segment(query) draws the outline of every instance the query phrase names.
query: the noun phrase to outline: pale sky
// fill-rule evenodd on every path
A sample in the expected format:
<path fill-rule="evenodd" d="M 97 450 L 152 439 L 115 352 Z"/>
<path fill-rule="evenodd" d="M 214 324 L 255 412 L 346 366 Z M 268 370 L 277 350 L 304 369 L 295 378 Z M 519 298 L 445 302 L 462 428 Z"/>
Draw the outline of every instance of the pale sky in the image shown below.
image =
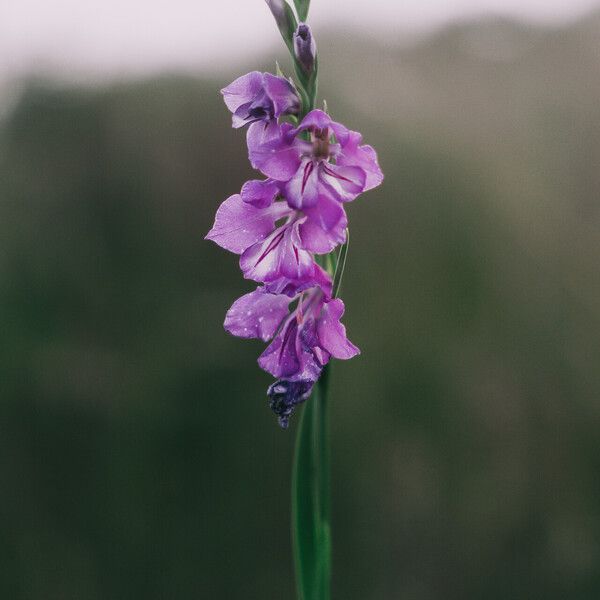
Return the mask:
<path fill-rule="evenodd" d="M 114 76 L 151 73 L 163 69 L 195 71 L 220 68 L 243 60 L 247 61 L 269 48 L 283 48 L 271 16 L 263 0 L 0 0 L 0 79 L 29 72 L 63 73 L 74 78 L 91 74 Z M 511 15 L 535 21 L 555 24 L 578 18 L 599 5 L 600 0 L 313 0 L 309 20 L 318 36 L 318 28 L 335 25 L 395 37 L 405 32 L 424 32 L 453 20 L 485 14 Z"/>

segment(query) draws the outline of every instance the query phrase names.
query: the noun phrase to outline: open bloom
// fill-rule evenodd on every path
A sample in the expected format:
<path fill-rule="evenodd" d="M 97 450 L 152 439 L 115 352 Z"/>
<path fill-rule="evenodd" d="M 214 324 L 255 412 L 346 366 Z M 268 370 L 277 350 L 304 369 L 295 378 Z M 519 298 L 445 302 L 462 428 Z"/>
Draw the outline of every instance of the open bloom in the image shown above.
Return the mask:
<path fill-rule="evenodd" d="M 305 117 L 297 128 L 285 122 L 278 128 L 278 135 L 265 136 L 263 132 L 256 130 L 248 132 L 249 157 L 252 164 L 271 180 L 279 182 L 283 187 L 287 201 L 292 207 L 303 210 L 316 206 L 323 198 L 344 202 L 353 200 L 361 193 L 379 185 L 383 179 L 383 174 L 378 164 L 376 153 L 370 145 L 361 145 L 362 137 L 358 132 L 351 131 L 341 124 L 333 121 L 327 114 L 320 110 L 313 110 Z"/>
<path fill-rule="evenodd" d="M 305 213 L 292 209 L 285 201 L 272 201 L 268 207 L 258 208 L 248 202 L 244 202 L 241 195 L 236 194 L 224 201 L 218 210 L 214 225 L 206 237 L 226 249 L 240 255 L 240 266 L 245 278 L 275 285 L 284 278 L 298 287 L 308 284 L 326 286 L 331 280 L 315 262 L 312 252 L 328 252 L 345 239 L 346 215 L 341 207 L 331 202 L 325 202 Z"/>
<path fill-rule="evenodd" d="M 234 128 L 239 128 L 247 124 L 262 122 L 265 126 L 261 129 L 269 128 L 271 133 L 275 135 L 277 120 L 280 116 L 298 113 L 300 105 L 299 97 L 293 85 L 285 78 L 267 73 L 253 71 L 237 79 L 221 91 L 226 105 L 232 113 L 232 124 Z"/>
<path fill-rule="evenodd" d="M 344 325 L 340 321 L 344 311 L 344 303 L 339 299 L 333 299 L 319 287 L 304 290 L 292 297 L 270 293 L 266 287 L 259 287 L 254 291 L 239 298 L 227 313 L 224 326 L 227 331 L 236 336 L 246 338 L 258 338 L 271 342 L 258 359 L 259 366 L 279 380 L 269 390 L 273 408 L 277 407 L 281 412 L 280 417 L 289 417 L 292 408 L 309 394 L 313 384 L 317 381 L 323 368 L 331 358 L 348 359 L 358 354 L 360 350 L 347 339 Z M 296 302 L 295 308 L 290 312 L 289 305 Z"/>
<path fill-rule="evenodd" d="M 259 366 L 276 377 L 292 381 L 317 381 L 322 369 L 332 356 L 339 359 L 349 359 L 359 353 L 359 349 L 347 339 L 345 328 L 340 321 L 344 311 L 344 305 L 341 299 L 327 299 L 320 288 L 314 288 L 299 295 L 297 307 L 285 320 L 271 343 L 259 358 Z"/>
<path fill-rule="evenodd" d="M 338 245 L 344 243 L 346 238 L 347 217 L 343 205 L 328 196 L 323 196 L 315 206 L 304 208 L 302 212 L 306 218 L 302 220 L 299 228 L 303 246 L 306 250 L 320 254 L 328 253 Z M 271 206 L 277 198 L 285 199 L 285 184 L 276 180 L 269 178 L 265 180 L 253 180 L 246 182 L 243 186 L 240 194 L 243 201 L 257 208 L 265 208 Z"/>

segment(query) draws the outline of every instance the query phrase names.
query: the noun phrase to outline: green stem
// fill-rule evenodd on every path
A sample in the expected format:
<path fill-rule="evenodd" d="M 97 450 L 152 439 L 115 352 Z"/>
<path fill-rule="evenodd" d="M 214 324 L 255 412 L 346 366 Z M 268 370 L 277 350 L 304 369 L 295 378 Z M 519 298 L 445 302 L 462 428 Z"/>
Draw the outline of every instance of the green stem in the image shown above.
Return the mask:
<path fill-rule="evenodd" d="M 320 567 L 319 577 L 320 585 L 320 600 L 329 600 L 331 585 L 331 525 L 330 521 L 331 503 L 330 476 L 330 453 L 329 430 L 328 395 L 329 366 L 325 366 L 321 377 L 318 383 L 319 389 L 318 418 L 318 446 L 320 451 L 319 464 L 319 487 L 318 491 L 320 510 Z"/>
<path fill-rule="evenodd" d="M 330 497 L 330 454 L 328 428 L 328 413 L 327 398 L 329 369 L 326 365 L 319 381 L 315 386 L 312 396 L 303 408 L 298 430 L 292 482 L 292 528 L 298 600 L 330 600 L 331 560 Z"/>
<path fill-rule="evenodd" d="M 328 388 L 330 365 L 325 365 L 319 380 L 315 385 L 310 399 L 303 406 L 298 428 L 292 477 L 292 536 L 298 600 L 330 600 L 331 575 L 330 478 L 330 461 L 328 403 Z M 298 80 L 303 109 L 299 117 L 300 121 L 308 112 L 315 108 L 318 85 L 317 75 L 318 69 L 316 60 L 311 74 L 306 76 L 290 48 Z M 331 254 L 316 260 L 332 275 L 338 265 L 335 256 Z M 297 5 L 305 8 L 304 19 L 308 10 L 308 0 L 301 2 L 295 0 Z M 341 282 L 341 271 L 336 284 L 336 290 Z M 345 260 L 345 246 L 339 256 Z"/>

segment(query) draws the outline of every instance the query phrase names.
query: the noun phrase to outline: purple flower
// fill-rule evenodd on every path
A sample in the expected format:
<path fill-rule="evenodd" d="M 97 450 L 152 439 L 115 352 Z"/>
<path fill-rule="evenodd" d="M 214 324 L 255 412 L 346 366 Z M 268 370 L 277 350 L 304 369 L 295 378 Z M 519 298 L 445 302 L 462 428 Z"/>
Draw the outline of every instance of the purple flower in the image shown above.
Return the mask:
<path fill-rule="evenodd" d="M 258 363 L 263 369 L 276 377 L 291 381 L 316 381 L 319 377 L 323 366 L 328 363 L 332 356 L 339 359 L 348 359 L 358 354 L 360 350 L 347 339 L 345 328 L 340 322 L 344 309 L 344 304 L 340 299 L 326 300 L 321 290 L 316 288 L 300 296 L 297 309 L 285 320 L 271 343 L 258 359 Z"/>
<path fill-rule="evenodd" d="M 238 128 L 248 125 L 247 135 L 248 155 L 252 166 L 263 174 L 264 178 L 247 181 L 239 193 L 228 197 L 218 208 L 214 224 L 205 238 L 238 255 L 243 277 L 261 283 L 255 290 L 237 299 L 226 314 L 224 326 L 230 334 L 244 338 L 257 338 L 269 343 L 258 359 L 261 368 L 277 379 L 268 389 L 269 405 L 285 429 L 296 407 L 306 400 L 331 358 L 349 359 L 360 352 L 347 338 L 345 328 L 341 321 L 344 311 L 343 301 L 333 296 L 341 280 L 338 273 L 334 275 L 331 261 L 326 260 L 327 270 L 320 266 L 315 255 L 330 253 L 347 240 L 347 219 L 344 203 L 354 200 L 359 194 L 379 185 L 384 180 L 374 149 L 362 143 L 362 136 L 333 120 L 322 110 L 305 111 L 316 104 L 317 82 L 317 48 L 312 32 L 306 21 L 310 0 L 294 0 L 296 14 L 287 0 L 266 0 L 292 57 L 298 85 L 282 76 L 254 71 L 238 78 L 221 91 L 226 105 L 232 114 L 232 126 Z"/>
<path fill-rule="evenodd" d="M 263 369 L 276 377 L 277 381 L 270 386 L 267 393 L 270 399 L 270 407 L 278 415 L 280 425 L 284 428 L 288 427 L 289 418 L 297 405 L 307 399 L 324 366 L 331 358 L 348 359 L 360 353 L 359 349 L 347 339 L 345 328 L 340 321 L 344 311 L 344 303 L 339 299 L 333 299 L 319 287 L 304 290 L 291 297 L 283 294 L 271 293 L 265 285 L 237 299 L 227 313 L 224 324 L 225 329 L 233 335 L 245 338 L 258 338 L 265 341 L 272 341 L 257 361 Z M 289 313 L 289 306 L 297 301 L 295 308 Z"/>
<path fill-rule="evenodd" d="M 346 238 L 347 217 L 342 205 L 328 196 L 323 196 L 318 204 L 309 208 L 305 208 L 303 212 L 306 218 L 302 220 L 299 228 L 303 246 L 306 250 L 320 254 L 328 253 L 340 244 L 344 243 Z M 243 186 L 240 194 L 243 201 L 257 208 L 265 208 L 271 206 L 277 198 L 284 198 L 285 184 L 269 178 L 265 180 L 253 180 L 246 182 Z"/>
<path fill-rule="evenodd" d="M 285 202 L 271 200 L 271 204 L 262 208 L 243 201 L 242 196 L 236 194 L 224 201 L 218 209 L 214 225 L 206 237 L 226 249 L 240 255 L 240 265 L 245 278 L 281 287 L 282 278 L 286 280 L 284 287 L 290 282 L 298 288 L 308 284 L 325 286 L 330 285 L 330 278 L 324 275 L 312 256 L 311 252 L 328 252 L 345 239 L 347 220 L 343 208 L 335 203 L 326 201 L 304 213 L 294 210 Z M 249 182 L 262 189 L 270 187 L 268 182 Z M 274 224 L 279 221 L 283 221 L 278 227 Z"/>
<path fill-rule="evenodd" d="M 269 129 L 269 135 L 277 134 L 276 121 L 280 116 L 299 113 L 300 100 L 294 87 L 287 79 L 267 73 L 253 71 L 237 79 L 221 91 L 226 105 L 233 114 L 232 121 L 233 128 L 239 128 L 247 124 L 252 124 L 263 121 L 266 126 L 261 129 Z"/>
<path fill-rule="evenodd" d="M 248 338 L 259 338 L 264 341 L 273 340 L 258 359 L 259 366 L 279 379 L 294 382 L 315 382 L 319 377 L 323 367 L 332 358 L 349 359 L 360 352 L 347 338 L 345 328 L 340 321 L 344 311 L 344 303 L 339 299 L 330 299 L 319 286 L 306 290 L 291 298 L 285 295 L 269 293 L 265 287 L 259 287 L 255 291 L 243 296 L 234 303 L 226 315 L 224 326 L 227 331 L 236 336 Z M 294 311 L 288 313 L 289 304 L 298 301 Z"/>
<path fill-rule="evenodd" d="M 352 200 L 361 193 L 379 185 L 384 177 L 377 161 L 377 155 L 371 146 L 361 145 L 362 137 L 358 132 L 351 131 L 339 123 L 335 122 L 323 111 L 313 109 L 303 120 L 296 129 L 286 122 L 279 127 L 277 136 L 273 131 L 268 137 L 256 130 L 248 132 L 249 157 L 252 164 L 269 178 L 282 183 L 286 200 L 292 207 L 303 210 L 314 207 L 324 198 L 345 202 Z"/>

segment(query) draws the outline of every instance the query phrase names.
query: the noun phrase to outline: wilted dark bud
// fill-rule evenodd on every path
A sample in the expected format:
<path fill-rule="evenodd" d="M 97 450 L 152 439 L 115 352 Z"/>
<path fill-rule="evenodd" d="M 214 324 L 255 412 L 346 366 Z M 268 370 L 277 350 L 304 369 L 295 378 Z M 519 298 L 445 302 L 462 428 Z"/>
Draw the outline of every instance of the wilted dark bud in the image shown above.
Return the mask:
<path fill-rule="evenodd" d="M 286 430 L 289 424 L 289 419 L 297 405 L 305 401 L 310 395 L 314 382 L 312 381 L 303 381 L 293 382 L 285 380 L 278 380 L 269 387 L 267 393 L 269 399 L 269 406 L 278 417 L 279 425 Z"/>
<path fill-rule="evenodd" d="M 310 28 L 306 23 L 300 23 L 293 36 L 294 48 L 294 54 L 298 62 L 302 67 L 304 71 L 308 74 L 312 72 L 315 62 L 317 50 L 315 41 Z"/>

